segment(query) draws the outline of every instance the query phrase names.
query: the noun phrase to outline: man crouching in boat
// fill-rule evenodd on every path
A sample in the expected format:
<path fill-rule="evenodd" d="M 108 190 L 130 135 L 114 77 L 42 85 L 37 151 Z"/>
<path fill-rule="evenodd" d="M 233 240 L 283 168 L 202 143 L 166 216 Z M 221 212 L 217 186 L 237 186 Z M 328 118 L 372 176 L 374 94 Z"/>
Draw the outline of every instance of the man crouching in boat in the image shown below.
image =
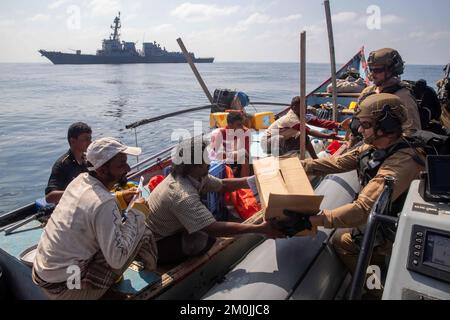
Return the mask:
<path fill-rule="evenodd" d="M 129 147 L 112 138 L 103 138 L 93 142 L 87 149 L 87 159 L 91 166 L 89 173 L 81 174 L 70 183 L 47 224 L 39 242 L 32 272 L 34 282 L 42 288 L 50 299 L 77 299 L 88 300 L 101 298 L 110 287 L 118 280 L 138 253 L 148 270 L 156 267 L 156 245 L 150 231 L 145 225 L 145 218 L 149 212 L 143 198 L 136 200 L 124 219 L 120 209 L 125 209 L 136 191 L 112 194 L 110 191 L 116 183 L 126 181 L 126 176 L 130 169 L 127 163 L 127 155 L 139 155 L 142 149 Z"/>
<path fill-rule="evenodd" d="M 263 151 L 268 154 L 272 153 L 275 155 L 282 155 L 287 152 L 299 149 L 300 144 L 299 140 L 300 132 L 300 120 L 299 116 L 300 98 L 301 97 L 297 96 L 292 99 L 289 112 L 281 117 L 269 126 L 269 127 L 261 138 L 261 146 Z M 341 140 L 336 133 L 325 134 L 313 129 L 306 127 L 306 132 L 307 136 L 306 141 L 306 149 L 314 160 L 318 158 L 309 138 L 308 135 L 324 139 L 334 139 Z M 342 124 L 332 121 L 328 121 L 319 119 L 310 115 L 307 118 L 307 123 L 313 125 L 331 129 L 338 129 Z"/>
<path fill-rule="evenodd" d="M 65 190 L 71 181 L 77 177 L 80 173 L 89 172 L 86 164 L 85 153 L 91 142 L 92 136 L 92 129 L 86 124 L 82 122 L 78 122 L 71 125 L 68 130 L 67 137 L 70 149 L 58 159 L 57 159 L 52 168 L 51 174 L 48 181 L 48 184 L 45 190 L 45 197 L 47 202 L 50 203 L 57 204 L 60 200 Z"/>
<path fill-rule="evenodd" d="M 284 237 L 282 233 L 277 230 L 268 222 L 260 224 L 245 224 L 230 222 L 218 222 L 200 199 L 200 193 L 209 192 L 229 192 L 248 187 L 254 177 L 229 179 L 218 179 L 208 174 L 209 170 L 207 151 L 207 143 L 201 138 L 193 138 L 181 142 L 172 158 L 173 170 L 153 191 L 147 199 L 150 212 L 146 222 L 157 240 L 158 254 L 158 262 L 163 264 L 178 263 L 189 257 L 203 254 L 215 243 L 215 237 L 224 236 L 232 236 L 247 233 L 257 233 L 264 234 L 271 238 Z"/>
<path fill-rule="evenodd" d="M 344 263 L 353 273 L 355 269 L 359 253 L 359 246 L 362 239 L 360 227 L 364 226 L 367 222 L 368 216 L 375 202 L 382 192 L 384 187 L 384 177 L 391 176 L 395 178 L 392 199 L 393 214 L 397 214 L 401 210 L 407 192 L 412 181 L 419 177 L 420 171 L 424 171 L 424 156 L 421 149 L 411 145 L 402 134 L 402 126 L 405 122 L 407 113 L 400 99 L 393 94 L 381 93 L 376 95 L 371 95 L 361 102 L 356 116 L 360 122 L 358 132 L 362 134 L 364 141 L 363 145 L 340 156 L 314 160 L 307 159 L 302 162 L 307 174 L 317 176 L 357 170 L 362 189 L 357 197 L 353 202 L 331 210 L 322 210 L 318 215 L 309 217 L 300 217 L 306 220 L 304 226 L 323 226 L 327 228 L 348 228 L 346 229 L 338 229 L 332 240 L 334 247 Z M 389 255 L 392 248 L 393 236 L 378 238 L 372 257 L 372 263 L 383 268 L 385 255 Z"/>

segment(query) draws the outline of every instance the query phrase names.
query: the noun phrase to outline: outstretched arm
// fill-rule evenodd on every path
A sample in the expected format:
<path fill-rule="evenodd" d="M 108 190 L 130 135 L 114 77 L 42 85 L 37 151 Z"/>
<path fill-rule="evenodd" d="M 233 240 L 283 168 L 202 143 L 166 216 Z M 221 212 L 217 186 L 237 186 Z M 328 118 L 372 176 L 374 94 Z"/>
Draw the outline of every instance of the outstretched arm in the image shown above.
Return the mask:
<path fill-rule="evenodd" d="M 223 179 L 222 182 L 223 185 L 222 192 L 230 192 L 235 191 L 241 189 L 246 189 L 250 188 L 248 183 L 247 181 L 248 177 L 243 177 L 245 178 L 235 178 Z"/>
<path fill-rule="evenodd" d="M 229 222 L 218 222 L 216 221 L 208 226 L 201 230 L 212 236 L 220 237 L 237 235 L 241 234 L 252 233 L 263 234 L 270 238 L 283 238 L 286 236 L 273 227 L 271 223 L 266 221 L 261 224 L 248 224 Z"/>

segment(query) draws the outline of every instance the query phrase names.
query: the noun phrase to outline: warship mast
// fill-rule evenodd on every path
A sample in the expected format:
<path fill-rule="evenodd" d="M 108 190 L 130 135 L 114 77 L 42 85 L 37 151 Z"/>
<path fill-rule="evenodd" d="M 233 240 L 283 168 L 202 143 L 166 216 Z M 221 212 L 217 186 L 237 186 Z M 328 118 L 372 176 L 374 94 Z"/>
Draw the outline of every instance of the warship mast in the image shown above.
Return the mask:
<path fill-rule="evenodd" d="M 119 11 L 118 16 L 115 17 L 114 21 L 114 25 L 115 26 L 111 25 L 111 29 L 115 30 L 113 31 L 115 32 L 110 35 L 110 40 L 115 40 L 120 41 L 120 36 L 119 32 L 121 27 L 120 18 L 120 12 Z"/>

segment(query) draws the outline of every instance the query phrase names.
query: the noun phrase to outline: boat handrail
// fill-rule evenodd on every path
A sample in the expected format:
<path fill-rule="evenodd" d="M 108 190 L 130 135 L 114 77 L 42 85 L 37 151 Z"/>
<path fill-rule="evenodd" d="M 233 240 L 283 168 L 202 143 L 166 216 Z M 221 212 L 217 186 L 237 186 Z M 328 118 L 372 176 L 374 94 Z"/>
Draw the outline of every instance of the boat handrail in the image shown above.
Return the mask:
<path fill-rule="evenodd" d="M 291 104 L 289 103 L 272 102 L 250 102 L 251 105 L 267 105 L 271 106 L 269 105 L 278 106 L 288 106 Z"/>
<path fill-rule="evenodd" d="M 152 160 L 156 159 L 161 156 L 162 156 L 173 149 L 176 146 L 174 145 L 173 145 L 169 147 L 139 162 L 130 167 L 131 170 L 133 170 L 140 167 L 141 166 Z"/>

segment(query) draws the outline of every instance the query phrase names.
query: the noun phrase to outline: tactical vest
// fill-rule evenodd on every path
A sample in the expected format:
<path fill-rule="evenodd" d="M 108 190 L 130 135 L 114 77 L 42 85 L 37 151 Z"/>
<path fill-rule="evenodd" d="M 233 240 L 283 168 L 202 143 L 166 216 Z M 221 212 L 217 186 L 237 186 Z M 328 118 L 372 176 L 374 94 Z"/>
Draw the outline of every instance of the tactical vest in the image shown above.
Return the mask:
<path fill-rule="evenodd" d="M 408 89 L 413 97 L 414 97 L 413 92 L 413 88 L 411 84 L 405 81 L 400 81 L 400 83 L 387 87 L 383 88 L 382 94 L 383 93 L 385 93 L 394 94 L 400 90 L 404 88 Z M 376 90 L 377 86 L 373 85 L 366 89 L 366 92 L 360 96 L 358 100 L 358 104 L 362 104 L 360 103 L 369 96 L 373 94 L 376 94 Z"/>
<path fill-rule="evenodd" d="M 417 97 L 414 89 L 415 87 L 415 81 L 403 80 L 398 83 L 383 89 L 382 93 L 394 94 L 402 89 L 407 89 L 410 93 L 411 97 L 415 100 L 419 113 L 420 121 L 421 128 L 426 129 L 429 127 L 429 124 L 432 119 L 438 119 L 440 116 L 440 106 L 438 105 L 437 107 L 439 110 L 436 110 L 436 106 L 430 106 L 424 108 L 421 103 L 421 97 Z M 377 86 L 373 85 L 358 99 L 358 105 L 365 99 L 369 96 L 376 93 Z M 436 115 L 439 114 L 439 116 Z"/>
<path fill-rule="evenodd" d="M 375 177 L 379 169 L 385 160 L 391 156 L 399 150 L 408 148 L 415 149 L 424 147 L 422 143 L 414 139 L 410 139 L 404 138 L 404 141 L 401 141 L 389 147 L 389 148 L 380 150 L 380 149 L 371 148 L 365 151 L 359 155 L 358 160 L 358 168 L 357 170 L 360 183 L 363 187 L 367 185 L 371 179 Z M 412 155 L 412 157 L 418 164 L 424 166 L 425 164 L 423 160 L 416 154 Z"/>
<path fill-rule="evenodd" d="M 384 161 L 401 149 L 414 149 L 416 153 L 411 156 L 415 162 L 422 166 L 425 166 L 424 161 L 419 157 L 417 149 L 423 148 L 422 142 L 412 139 L 406 139 L 397 143 L 384 150 L 372 148 L 369 149 L 360 154 L 358 158 L 358 167 L 357 171 L 360 184 L 364 187 L 375 177 Z M 406 192 L 391 204 L 391 214 L 399 213 L 402 208 L 407 192 Z"/>
<path fill-rule="evenodd" d="M 365 187 L 377 174 L 384 161 L 401 149 L 416 149 L 422 147 L 422 143 L 413 139 L 405 138 L 406 139 L 395 144 L 386 149 L 382 150 L 371 148 L 360 154 L 358 158 L 358 166 L 357 171 L 359 180 L 362 187 Z M 376 235 L 375 246 L 380 245 L 386 239 L 392 242 L 395 240 L 396 228 L 390 225 L 380 225 Z M 396 217 L 402 208 L 408 192 L 406 191 L 394 201 L 389 204 L 388 214 Z M 365 227 L 353 228 L 352 237 L 356 244 L 360 246 L 362 242 L 362 238 L 364 233 Z M 412 155 L 412 157 L 417 163 L 424 166 L 425 164 L 421 158 L 416 154 Z"/>

